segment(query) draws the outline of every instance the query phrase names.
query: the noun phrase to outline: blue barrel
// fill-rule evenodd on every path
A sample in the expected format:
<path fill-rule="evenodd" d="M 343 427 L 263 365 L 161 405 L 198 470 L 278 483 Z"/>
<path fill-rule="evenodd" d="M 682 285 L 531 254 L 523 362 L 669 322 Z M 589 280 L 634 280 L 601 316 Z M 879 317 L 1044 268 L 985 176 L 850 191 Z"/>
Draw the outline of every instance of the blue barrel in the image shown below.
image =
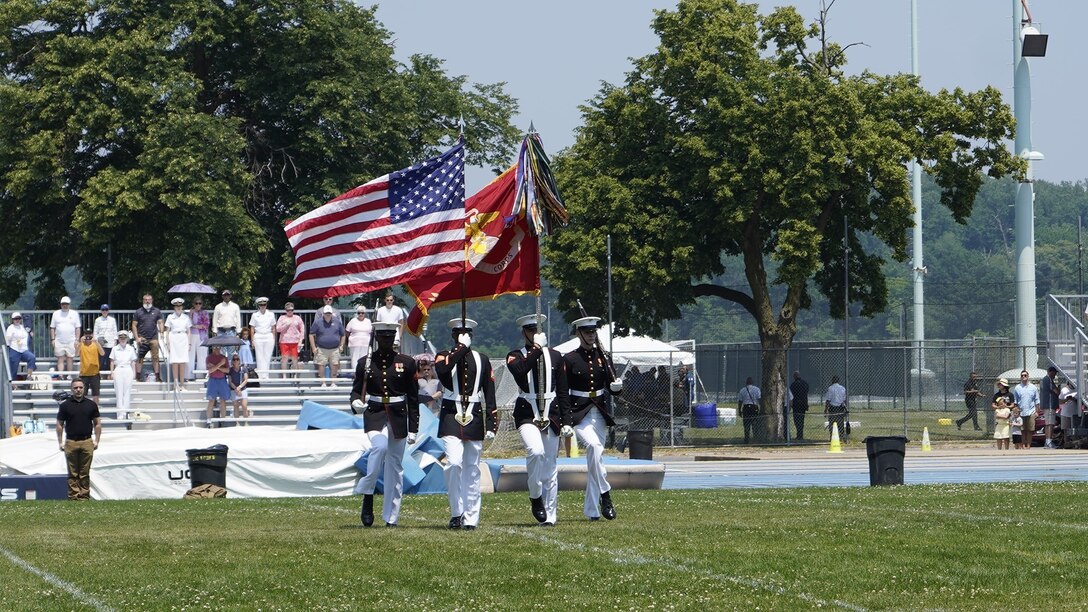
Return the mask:
<path fill-rule="evenodd" d="M 693 410 L 693 426 L 696 428 L 718 428 L 718 416 L 716 403 L 710 402 L 708 403 L 701 403 L 696 405 Z"/>

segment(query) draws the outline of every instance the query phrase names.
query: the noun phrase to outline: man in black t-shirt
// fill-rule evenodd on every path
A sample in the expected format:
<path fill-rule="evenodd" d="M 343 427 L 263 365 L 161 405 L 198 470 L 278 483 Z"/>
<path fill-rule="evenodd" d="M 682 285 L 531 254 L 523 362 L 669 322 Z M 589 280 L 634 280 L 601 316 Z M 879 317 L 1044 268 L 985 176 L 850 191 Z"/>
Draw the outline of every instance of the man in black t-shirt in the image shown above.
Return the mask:
<path fill-rule="evenodd" d="M 59 448 L 66 456 L 68 475 L 68 498 L 74 500 L 90 500 L 90 479 L 89 475 L 94 452 L 98 448 L 101 435 L 101 425 L 99 409 L 96 403 L 86 397 L 84 381 L 75 378 L 71 383 L 71 396 L 60 403 L 56 419 L 56 431 Z"/>

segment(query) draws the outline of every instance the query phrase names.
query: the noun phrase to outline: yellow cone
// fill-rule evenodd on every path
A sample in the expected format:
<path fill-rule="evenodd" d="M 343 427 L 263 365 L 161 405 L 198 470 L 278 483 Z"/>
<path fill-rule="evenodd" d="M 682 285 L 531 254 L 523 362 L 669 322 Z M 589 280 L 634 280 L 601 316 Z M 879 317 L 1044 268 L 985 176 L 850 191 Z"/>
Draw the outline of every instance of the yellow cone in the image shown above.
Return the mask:
<path fill-rule="evenodd" d="M 832 423 L 832 434 L 828 453 L 842 453 L 843 451 L 839 435 L 837 423 Z"/>
<path fill-rule="evenodd" d="M 928 427 L 924 427 L 922 440 L 921 447 L 922 452 L 928 452 L 932 451 Z"/>

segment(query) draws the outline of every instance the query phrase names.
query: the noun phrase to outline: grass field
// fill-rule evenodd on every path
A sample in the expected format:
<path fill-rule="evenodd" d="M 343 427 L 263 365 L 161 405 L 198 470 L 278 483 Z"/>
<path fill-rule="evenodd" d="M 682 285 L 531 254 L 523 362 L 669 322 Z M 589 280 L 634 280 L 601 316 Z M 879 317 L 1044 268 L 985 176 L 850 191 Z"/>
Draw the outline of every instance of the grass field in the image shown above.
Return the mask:
<path fill-rule="evenodd" d="M 559 525 L 551 530 L 532 526 L 524 494 L 486 494 L 480 530 L 449 532 L 445 496 L 409 496 L 398 529 L 358 527 L 358 498 L 109 502 L 10 502 L 0 505 L 0 610 L 184 610 L 207 609 L 296 610 L 495 610 L 664 609 L 681 610 L 846 608 L 851 609 L 1082 609 L 1088 601 L 1088 519 L 1083 518 L 1088 483 L 1016 484 L 784 490 L 616 491 L 619 520 L 590 523 L 581 516 L 581 494 L 561 493 Z"/>

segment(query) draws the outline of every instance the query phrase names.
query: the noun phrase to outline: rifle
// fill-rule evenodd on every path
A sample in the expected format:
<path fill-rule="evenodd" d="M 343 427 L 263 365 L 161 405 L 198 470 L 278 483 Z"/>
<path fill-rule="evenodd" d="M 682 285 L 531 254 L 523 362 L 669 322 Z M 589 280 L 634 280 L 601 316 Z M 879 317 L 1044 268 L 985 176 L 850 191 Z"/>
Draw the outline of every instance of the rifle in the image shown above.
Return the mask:
<path fill-rule="evenodd" d="M 599 336 L 599 332 L 595 329 L 594 336 L 594 347 L 600 352 L 602 356 L 606 355 L 601 344 Z M 618 380 L 618 377 L 614 368 L 614 366 L 609 355 L 605 361 L 607 365 L 613 381 Z M 582 317 L 587 317 L 588 315 L 579 298 L 575 300 Z"/>

